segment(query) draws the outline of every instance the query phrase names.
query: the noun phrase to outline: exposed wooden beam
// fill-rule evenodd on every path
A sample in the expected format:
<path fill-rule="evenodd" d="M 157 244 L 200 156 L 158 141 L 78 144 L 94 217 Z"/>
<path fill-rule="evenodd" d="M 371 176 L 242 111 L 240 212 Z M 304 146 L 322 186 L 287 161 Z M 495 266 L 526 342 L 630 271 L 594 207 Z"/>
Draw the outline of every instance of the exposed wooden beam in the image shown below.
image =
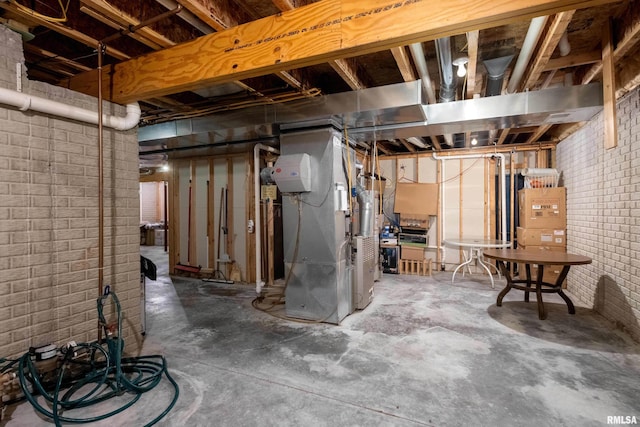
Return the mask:
<path fill-rule="evenodd" d="M 617 43 L 613 52 L 613 56 L 614 62 L 620 59 L 637 46 L 640 41 L 640 11 L 637 7 L 637 2 L 631 2 L 629 8 L 624 16 L 625 20 L 624 27 L 620 30 L 621 36 L 617 39 Z M 602 72 L 603 65 L 601 61 L 597 62 L 585 74 L 582 80 L 582 84 L 586 84 L 591 82 L 595 78 Z"/>
<path fill-rule="evenodd" d="M 477 147 L 472 150 L 473 154 L 494 153 L 521 152 L 541 150 L 555 148 L 556 144 L 548 142 L 543 142 L 533 145 L 524 143 L 514 144 L 510 144 L 499 147 L 489 146 Z M 465 148 L 460 148 L 456 149 L 450 149 L 437 154 L 443 157 L 464 154 L 468 154 L 469 150 Z M 431 154 L 429 152 L 425 152 L 425 154 L 421 153 L 416 154 L 419 156 L 426 156 Z M 402 156 L 400 155 L 396 157 Z"/>
<path fill-rule="evenodd" d="M 619 70 L 616 79 L 617 86 L 616 97 L 618 99 L 625 94 L 633 90 L 640 85 L 640 59 L 633 56 L 629 56 L 624 59 L 625 65 L 622 69 Z"/>
<path fill-rule="evenodd" d="M 552 19 L 547 32 L 534 59 L 522 86 L 522 89 L 534 89 L 542 73 L 558 44 L 563 34 L 566 30 L 576 10 L 571 10 L 556 14 Z"/>
<path fill-rule="evenodd" d="M 553 70 L 549 72 L 548 71 L 547 75 L 543 81 L 539 86 L 540 90 L 547 88 L 550 84 L 553 79 L 554 79 L 556 72 L 556 70 Z"/>
<path fill-rule="evenodd" d="M 468 58 L 466 81 L 466 99 L 472 99 L 475 93 L 476 87 L 476 76 L 478 55 L 479 33 L 480 32 L 477 30 L 467 32 Z"/>
<path fill-rule="evenodd" d="M 409 151 L 413 153 L 416 152 L 416 149 L 414 145 L 410 143 L 409 143 L 404 139 L 400 138 L 402 139 L 399 139 L 400 143 Z"/>
<path fill-rule="evenodd" d="M 556 125 L 552 131 L 553 139 L 558 141 L 562 141 L 577 131 L 584 126 L 588 122 L 580 122 L 576 123 L 572 123 Z"/>
<path fill-rule="evenodd" d="M 276 72 L 288 69 L 313 65 L 335 59 L 365 54 L 411 43 L 502 25 L 536 16 L 613 2 L 614 0 L 537 0 L 500 2 L 485 0 L 440 0 L 441 5 L 425 0 L 407 0 L 393 3 L 388 0 L 375 0 L 364 2 L 357 0 L 322 0 L 308 5 L 202 37 L 161 51 L 150 53 L 110 67 L 104 67 L 105 98 L 120 103 L 124 103 Z M 96 73 L 91 72 L 76 76 L 69 81 L 69 88 L 94 95 L 97 91 Z"/>
<path fill-rule="evenodd" d="M 16 7 L 13 3 L 0 1 L 0 8 L 8 11 L 33 24 L 45 27 L 55 32 L 92 48 L 97 48 L 99 41 L 80 32 L 55 22 L 51 22 L 47 20 L 26 12 Z M 130 59 L 130 56 L 123 52 L 110 47 L 106 53 L 113 58 L 120 60 L 125 60 Z"/>
<path fill-rule="evenodd" d="M 202 21 L 217 31 L 223 31 L 228 28 L 237 26 L 239 24 L 228 11 L 216 5 L 216 2 L 205 0 L 201 2 L 197 0 L 176 0 L 177 2 L 188 10 Z"/>
<path fill-rule="evenodd" d="M 437 136 L 430 136 L 430 139 L 433 149 L 437 150 L 441 150 L 442 149 L 438 139 Z"/>
<path fill-rule="evenodd" d="M 354 58 L 348 58 L 346 59 L 340 59 L 329 61 L 329 65 L 334 69 L 349 86 L 353 90 L 358 90 L 366 88 L 367 86 L 358 75 L 356 59 Z"/>
<path fill-rule="evenodd" d="M 526 142 L 528 144 L 536 143 L 551 127 L 553 125 L 549 124 L 545 124 L 538 127 L 538 128 L 529 138 Z"/>
<path fill-rule="evenodd" d="M 543 70 L 545 72 L 566 68 L 574 67 L 596 63 L 601 60 L 601 50 L 593 51 L 576 54 L 571 54 L 564 57 L 554 58 L 549 60 Z"/>
<path fill-rule="evenodd" d="M 406 47 L 402 46 L 391 48 L 391 52 L 395 60 L 399 70 L 405 82 L 411 81 L 415 81 L 417 78 L 416 74 L 410 60 Z"/>
<path fill-rule="evenodd" d="M 613 38 L 611 20 L 609 19 L 605 21 L 602 36 L 602 62 L 603 66 L 602 70 L 603 80 L 603 104 L 604 126 L 604 145 L 606 149 L 616 148 L 617 144 L 617 131 L 615 81 L 615 63 L 613 51 Z"/>
<path fill-rule="evenodd" d="M 58 55 L 54 53 L 40 48 L 29 43 L 24 43 L 24 51 L 33 54 L 37 56 L 44 57 L 50 60 L 49 62 L 56 62 L 64 65 L 74 69 L 77 71 L 88 71 L 92 68 L 84 65 L 75 61 Z"/>
<path fill-rule="evenodd" d="M 376 145 L 378 151 L 382 152 L 385 155 L 390 155 L 391 153 L 391 152 L 383 143 L 379 141 Z"/>
<path fill-rule="evenodd" d="M 329 61 L 329 64 L 348 85 L 353 90 L 358 90 L 366 88 L 367 86 L 359 75 L 357 63 L 354 57 L 349 59 L 338 59 Z M 283 12 L 292 10 L 296 8 L 296 5 L 290 0 L 277 0 L 272 2 Z"/>
<path fill-rule="evenodd" d="M 118 30 L 126 30 L 131 27 L 134 27 L 140 24 L 139 20 L 125 13 L 103 0 L 81 0 L 81 5 L 80 10 L 111 27 Z M 128 36 L 156 50 L 167 47 L 174 46 L 176 43 L 148 27 L 142 27 L 133 32 L 126 33 Z"/>
<path fill-rule="evenodd" d="M 509 128 L 505 128 L 501 132 L 497 142 L 497 145 L 503 145 L 506 139 L 510 132 L 510 130 Z"/>

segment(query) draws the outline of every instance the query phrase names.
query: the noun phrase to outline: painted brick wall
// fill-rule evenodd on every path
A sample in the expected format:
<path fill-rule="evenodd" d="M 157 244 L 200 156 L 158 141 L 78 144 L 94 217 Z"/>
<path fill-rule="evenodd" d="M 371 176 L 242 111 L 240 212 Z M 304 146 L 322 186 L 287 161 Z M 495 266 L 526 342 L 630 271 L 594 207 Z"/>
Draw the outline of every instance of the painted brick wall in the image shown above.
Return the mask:
<path fill-rule="evenodd" d="M 51 343 L 61 345 L 69 341 L 87 342 L 97 339 L 98 253 L 98 135 L 96 126 L 31 112 L 23 112 L 0 103 L 0 356 L 10 357 L 22 354 L 32 345 Z M 120 132 L 105 129 L 105 255 L 104 282 L 111 285 L 122 302 L 126 322 L 124 335 L 128 352 L 136 352 L 139 343 L 140 319 L 139 239 L 139 194 L 136 131 Z M 0 87 L 16 90 L 16 63 L 24 63 L 21 37 L 0 25 Z M 28 81 L 23 69 L 23 92 L 29 94 L 96 111 L 97 103 L 95 98 L 39 82 Z M 124 107 L 105 104 L 104 113 L 125 116 Z"/>
<path fill-rule="evenodd" d="M 619 100 L 617 104 L 618 132 L 618 148 L 607 150 L 603 149 L 604 142 L 603 118 L 601 113 L 576 133 L 559 144 L 557 150 L 557 165 L 562 173 L 562 179 L 567 189 L 567 251 L 583 254 L 594 258 L 591 265 L 572 268 L 568 280 L 568 288 L 580 301 L 589 305 L 635 337 L 640 340 L 640 283 L 639 276 L 640 242 L 640 90 L 636 89 Z"/>

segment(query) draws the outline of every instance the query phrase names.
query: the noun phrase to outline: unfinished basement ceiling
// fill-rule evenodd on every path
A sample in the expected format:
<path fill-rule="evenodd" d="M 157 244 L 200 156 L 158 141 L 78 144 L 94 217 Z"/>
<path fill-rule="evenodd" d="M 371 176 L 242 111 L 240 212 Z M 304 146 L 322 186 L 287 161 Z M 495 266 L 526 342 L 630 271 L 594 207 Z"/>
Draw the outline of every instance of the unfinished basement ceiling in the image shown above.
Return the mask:
<path fill-rule="evenodd" d="M 601 80 L 602 31 L 609 19 L 612 25 L 618 96 L 632 89 L 639 81 L 640 1 L 545 2 L 552 12 L 546 20 L 538 19 L 540 31 L 532 43 L 524 42 L 532 25 L 531 12 L 515 14 L 516 18 L 496 20 L 491 16 L 482 17 L 482 5 L 487 3 L 492 9 L 503 6 L 486 1 L 442 2 L 448 8 L 440 10 L 432 2 L 414 1 L 397 2 L 371 1 L 246 0 L 238 1 L 188 0 L 81 0 L 77 1 L 39 0 L 0 0 L 0 20 L 7 26 L 23 34 L 25 56 L 29 77 L 91 93 L 90 82 L 98 63 L 98 41 L 107 39 L 104 63 L 108 70 L 123 70 L 138 57 L 148 70 L 158 64 L 157 74 L 170 74 L 188 64 L 195 64 L 190 74 L 197 76 L 206 63 L 216 64 L 218 56 L 202 57 L 197 50 L 192 56 L 172 57 L 175 46 L 190 46 L 188 42 L 219 32 L 234 32 L 236 46 L 213 46 L 223 52 L 242 48 L 241 35 L 259 28 L 273 28 L 270 34 L 260 34 L 260 43 L 281 38 L 277 25 L 288 17 L 304 27 L 288 34 L 315 29 L 328 12 L 359 8 L 370 15 L 405 6 L 427 8 L 443 22 L 460 15 L 460 9 L 464 9 L 463 32 L 445 31 L 449 37 L 422 37 L 403 44 L 394 40 L 387 46 L 376 44 L 363 50 L 327 52 L 320 60 L 292 62 L 303 66 L 291 68 L 272 67 L 263 72 L 250 70 L 237 79 L 227 77 L 186 83 L 154 92 L 136 92 L 112 96 L 116 102 L 138 101 L 142 108 L 141 133 L 150 135 L 153 129 L 176 126 L 195 120 L 213 124 L 209 139 L 186 134 L 162 139 L 141 141 L 141 149 L 158 153 L 171 146 L 185 148 L 216 140 L 215 134 L 230 112 L 241 116 L 244 109 L 291 103 L 299 105 L 307 100 L 350 91 L 380 88 L 420 80 L 423 105 L 502 95 L 510 85 L 513 92 L 528 92 L 585 84 Z M 534 122 L 512 122 L 511 127 L 496 126 L 497 117 L 488 124 L 452 128 L 440 125 L 441 132 L 456 130 L 454 134 L 434 134 L 433 130 L 418 132 L 411 139 L 406 132 L 384 134 L 377 144 L 380 154 L 401 154 L 435 149 L 470 148 L 474 136 L 483 145 L 511 145 L 556 142 L 576 126 L 559 119 Z M 231 142 L 251 143 L 278 134 L 277 123 L 235 123 Z M 367 31 L 381 40 L 391 36 L 395 22 L 375 18 L 377 26 Z M 457 77 L 453 61 L 467 57 L 465 77 Z M 289 49 L 315 49 L 314 41 L 292 44 Z M 503 74 L 484 62 L 502 58 Z M 170 61 L 156 62 L 150 52 L 165 52 Z M 509 7 L 516 10 L 531 3 L 513 1 Z M 522 77 L 514 82 L 513 73 L 519 66 Z M 340 28 L 342 38 L 357 38 Z M 531 57 L 517 65 L 529 49 Z M 302 7 L 306 13 L 295 15 L 295 9 Z M 62 18 L 61 4 L 66 7 L 66 19 Z M 322 33 L 327 35 L 335 26 Z"/>

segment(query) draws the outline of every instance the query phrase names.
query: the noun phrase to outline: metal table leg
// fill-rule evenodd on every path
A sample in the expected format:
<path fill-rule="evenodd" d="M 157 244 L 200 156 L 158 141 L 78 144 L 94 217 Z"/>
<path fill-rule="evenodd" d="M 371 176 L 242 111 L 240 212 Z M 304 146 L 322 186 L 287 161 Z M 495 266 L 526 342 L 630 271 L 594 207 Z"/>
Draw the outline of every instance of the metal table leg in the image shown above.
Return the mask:
<path fill-rule="evenodd" d="M 455 278 L 455 276 L 457 272 L 460 268 L 463 268 L 463 278 L 464 276 L 464 268 L 466 265 L 469 269 L 468 265 L 472 262 L 473 258 L 471 253 L 471 249 L 470 248 L 470 253 L 468 259 L 466 254 L 463 250 L 463 254 L 465 258 L 465 261 L 456 267 L 452 276 L 452 280 L 451 282 L 453 285 Z M 469 270 L 469 274 L 471 274 L 470 269 Z"/>

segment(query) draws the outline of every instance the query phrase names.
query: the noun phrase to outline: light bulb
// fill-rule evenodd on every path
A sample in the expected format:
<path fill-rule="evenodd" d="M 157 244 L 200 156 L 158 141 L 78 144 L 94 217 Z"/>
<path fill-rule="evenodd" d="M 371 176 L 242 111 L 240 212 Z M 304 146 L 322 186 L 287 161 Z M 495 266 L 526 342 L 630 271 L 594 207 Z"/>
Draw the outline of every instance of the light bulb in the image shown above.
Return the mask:
<path fill-rule="evenodd" d="M 474 137 L 471 141 L 471 145 L 473 146 L 477 145 L 478 142 L 476 138 Z"/>
<path fill-rule="evenodd" d="M 457 65 L 457 76 L 461 78 L 465 76 L 466 74 L 466 69 L 463 63 L 461 63 Z"/>

